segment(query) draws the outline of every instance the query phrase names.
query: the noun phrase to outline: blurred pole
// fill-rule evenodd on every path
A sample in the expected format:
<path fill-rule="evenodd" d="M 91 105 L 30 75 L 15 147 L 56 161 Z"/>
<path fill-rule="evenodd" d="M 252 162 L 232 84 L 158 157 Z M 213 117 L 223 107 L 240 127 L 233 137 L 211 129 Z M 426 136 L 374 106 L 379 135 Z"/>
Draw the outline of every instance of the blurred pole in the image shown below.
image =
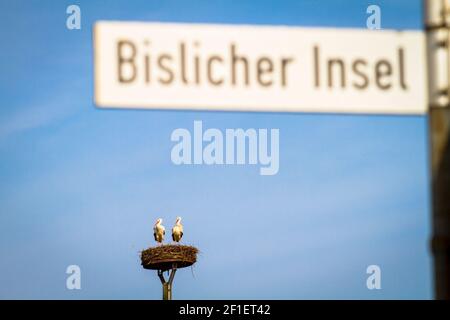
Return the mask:
<path fill-rule="evenodd" d="M 163 290 L 163 300 L 172 300 L 172 286 L 174 278 L 177 269 L 177 265 L 175 262 L 172 266 L 172 267 L 168 281 L 165 280 L 163 275 L 163 271 L 162 270 L 158 270 L 157 272 L 158 276 L 159 277 L 162 284 Z"/>
<path fill-rule="evenodd" d="M 450 0 L 424 0 L 425 16 L 425 26 L 427 42 L 428 89 L 429 95 L 429 135 L 431 151 L 432 193 L 432 233 L 431 246 L 434 259 L 434 286 L 436 299 L 450 299 L 450 142 L 450 118 L 449 87 L 450 71 L 449 36 Z"/>
<path fill-rule="evenodd" d="M 160 279 L 161 283 L 162 283 L 163 293 L 162 299 L 165 300 L 171 300 L 172 298 L 172 286 L 173 277 L 171 277 L 171 279 L 172 281 L 166 282 L 165 278 L 164 280 L 163 272 L 162 270 L 158 270 L 157 274 Z"/>
<path fill-rule="evenodd" d="M 163 286 L 163 300 L 172 300 L 172 295 L 171 284 L 167 283 L 164 283 Z"/>

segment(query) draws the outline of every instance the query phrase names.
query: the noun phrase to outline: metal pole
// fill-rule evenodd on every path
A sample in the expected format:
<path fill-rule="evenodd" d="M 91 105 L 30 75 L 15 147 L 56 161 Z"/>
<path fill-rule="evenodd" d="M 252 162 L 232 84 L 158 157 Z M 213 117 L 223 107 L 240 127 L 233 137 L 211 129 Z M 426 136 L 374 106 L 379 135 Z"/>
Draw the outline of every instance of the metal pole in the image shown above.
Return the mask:
<path fill-rule="evenodd" d="M 450 94 L 449 87 L 450 83 L 449 28 L 448 20 L 450 5 L 450 0 L 425 0 L 424 4 L 425 12 L 425 26 L 427 41 L 428 76 L 430 109 L 429 114 L 429 133 L 431 149 L 432 179 L 432 234 L 431 244 L 434 260 L 434 286 L 436 299 L 450 299 L 450 107 L 449 98 Z"/>
<path fill-rule="evenodd" d="M 162 270 L 158 270 L 157 275 L 158 273 L 158 277 L 159 277 L 162 284 L 163 292 L 163 297 L 162 295 L 163 300 L 171 300 L 172 297 L 171 292 L 171 282 L 166 282 L 166 281 L 163 275 L 163 271 Z"/>
<path fill-rule="evenodd" d="M 168 281 L 166 281 L 163 275 L 163 271 L 162 270 L 158 270 L 157 274 L 162 284 L 163 290 L 163 300 L 172 300 L 172 285 L 177 268 L 177 264 L 175 262 L 172 266 L 172 267 Z"/>
<path fill-rule="evenodd" d="M 172 300 L 172 295 L 171 284 L 170 284 L 166 282 L 166 283 L 163 284 L 163 300 Z"/>

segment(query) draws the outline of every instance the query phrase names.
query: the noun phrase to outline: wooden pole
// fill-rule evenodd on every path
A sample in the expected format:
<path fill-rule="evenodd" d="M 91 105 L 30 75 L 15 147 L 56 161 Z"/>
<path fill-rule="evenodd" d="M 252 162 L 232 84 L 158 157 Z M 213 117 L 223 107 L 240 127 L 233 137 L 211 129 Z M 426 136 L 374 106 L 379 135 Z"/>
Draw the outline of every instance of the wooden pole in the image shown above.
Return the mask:
<path fill-rule="evenodd" d="M 433 223 L 432 228 L 433 232 L 432 241 L 432 250 L 434 258 L 434 275 L 435 299 L 450 299 L 450 129 L 450 110 L 439 108 L 431 108 L 430 113 L 430 124 L 431 136 L 433 177 L 432 180 L 432 193 Z"/>
<path fill-rule="evenodd" d="M 158 277 L 159 277 L 162 284 L 163 290 L 163 300 L 172 300 L 172 286 L 175 274 L 177 269 L 177 265 L 173 263 L 170 273 L 169 279 L 170 280 L 166 281 L 163 275 L 163 271 L 162 270 L 158 270 Z"/>
<path fill-rule="evenodd" d="M 166 282 L 166 283 L 163 284 L 163 300 L 172 300 L 172 295 L 171 284 L 170 284 Z"/>
<path fill-rule="evenodd" d="M 431 245 L 434 261 L 434 286 L 436 299 L 450 299 L 450 104 L 449 100 L 450 94 L 450 56 L 449 52 L 450 28 L 448 20 L 450 5 L 450 0 L 424 0 L 425 16 L 425 26 L 427 41 L 427 48 L 429 96 L 430 109 L 429 114 L 429 131 L 431 154 L 432 196 L 432 233 Z"/>

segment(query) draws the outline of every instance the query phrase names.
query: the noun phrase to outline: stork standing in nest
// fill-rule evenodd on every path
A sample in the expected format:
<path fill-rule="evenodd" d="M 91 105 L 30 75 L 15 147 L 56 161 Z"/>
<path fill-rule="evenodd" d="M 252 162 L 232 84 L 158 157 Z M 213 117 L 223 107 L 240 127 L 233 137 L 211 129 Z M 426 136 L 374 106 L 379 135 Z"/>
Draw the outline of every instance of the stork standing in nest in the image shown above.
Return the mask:
<path fill-rule="evenodd" d="M 156 222 L 153 229 L 154 233 L 154 238 L 157 243 L 162 244 L 165 234 L 165 228 L 162 224 L 162 220 L 160 217 Z"/>
<path fill-rule="evenodd" d="M 172 229 L 172 237 L 173 241 L 179 243 L 183 235 L 183 226 L 181 223 L 181 217 L 177 217 L 176 222 L 173 228 Z"/>

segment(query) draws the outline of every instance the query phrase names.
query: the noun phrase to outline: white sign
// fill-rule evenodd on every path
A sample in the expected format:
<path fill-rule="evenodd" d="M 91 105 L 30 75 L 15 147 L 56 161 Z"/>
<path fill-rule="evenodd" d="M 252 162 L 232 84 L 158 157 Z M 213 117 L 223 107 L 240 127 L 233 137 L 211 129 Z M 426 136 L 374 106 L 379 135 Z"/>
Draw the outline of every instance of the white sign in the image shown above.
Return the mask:
<path fill-rule="evenodd" d="M 225 110 L 289 112 L 371 113 L 394 114 L 424 114 L 427 108 L 425 57 L 425 39 L 422 31 L 401 31 L 307 28 L 275 26 L 180 24 L 120 22 L 97 22 L 94 29 L 95 71 L 95 103 L 100 107 L 168 109 Z"/>

